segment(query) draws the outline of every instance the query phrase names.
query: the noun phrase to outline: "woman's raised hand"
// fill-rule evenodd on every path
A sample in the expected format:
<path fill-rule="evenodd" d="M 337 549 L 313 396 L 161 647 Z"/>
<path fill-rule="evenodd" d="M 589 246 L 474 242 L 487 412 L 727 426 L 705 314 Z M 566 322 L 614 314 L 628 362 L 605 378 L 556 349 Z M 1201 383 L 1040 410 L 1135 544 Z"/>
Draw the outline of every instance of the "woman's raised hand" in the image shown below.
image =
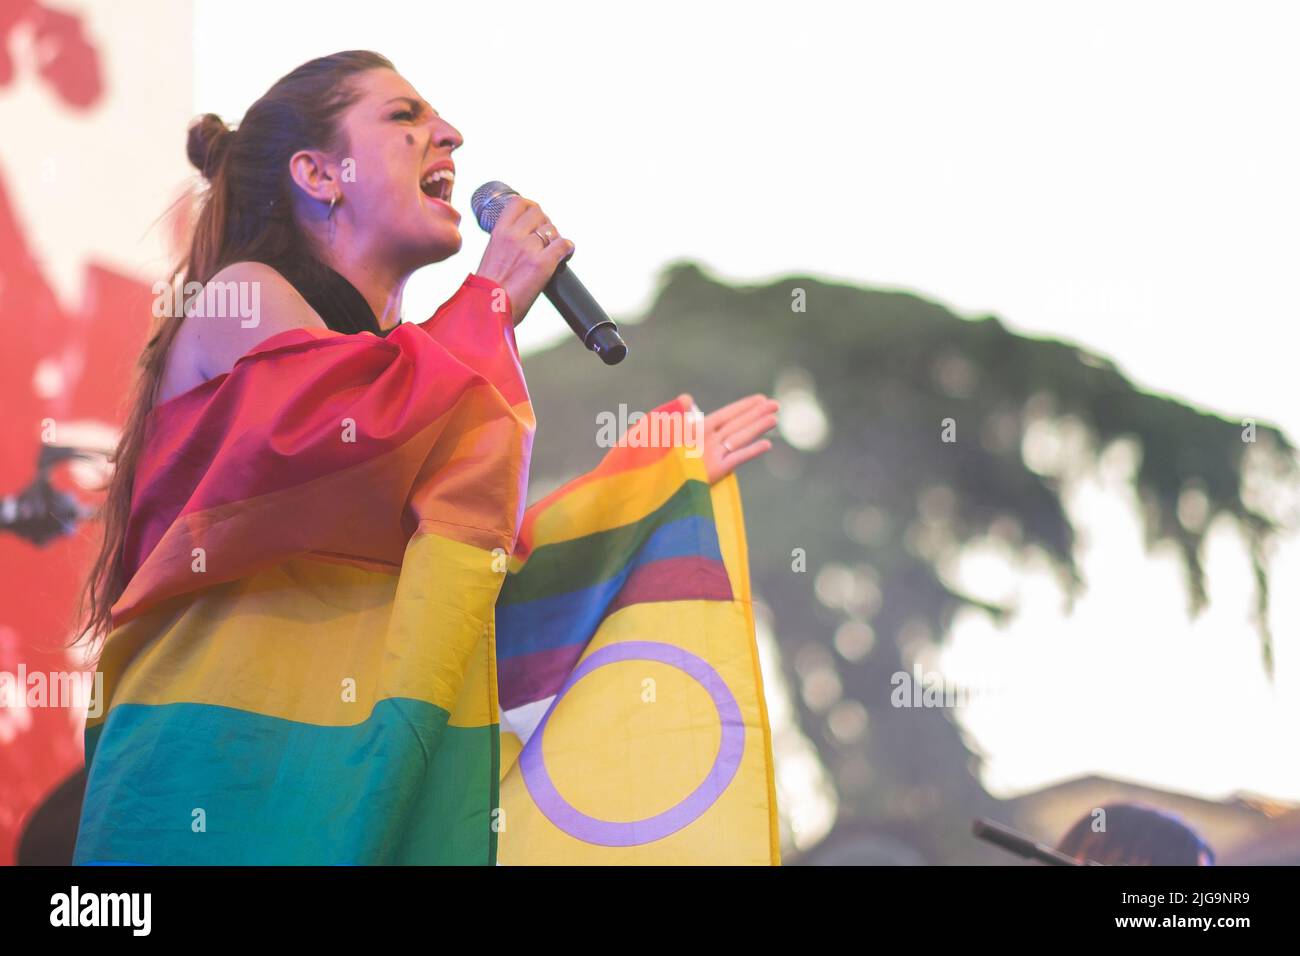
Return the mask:
<path fill-rule="evenodd" d="M 520 323 L 553 275 L 559 263 L 572 254 L 575 248 L 573 242 L 561 236 L 537 203 L 516 195 L 505 206 L 491 234 L 477 274 L 498 283 L 505 289 L 512 305 L 514 326 Z"/>
<path fill-rule="evenodd" d="M 740 465 L 765 453 L 772 448 L 772 441 L 758 438 L 777 425 L 778 401 L 757 393 L 731 403 L 703 417 L 704 460 L 709 481 L 715 483 L 730 474 Z M 693 400 L 688 393 L 679 397 L 687 404 L 693 406 Z"/>

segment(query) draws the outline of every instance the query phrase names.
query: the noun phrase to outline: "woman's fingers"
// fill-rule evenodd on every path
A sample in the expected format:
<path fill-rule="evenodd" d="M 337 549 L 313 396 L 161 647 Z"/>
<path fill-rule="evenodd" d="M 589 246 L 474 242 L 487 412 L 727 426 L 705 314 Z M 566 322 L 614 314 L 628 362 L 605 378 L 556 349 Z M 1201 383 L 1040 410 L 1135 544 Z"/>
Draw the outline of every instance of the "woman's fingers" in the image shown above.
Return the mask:
<path fill-rule="evenodd" d="M 547 217 L 544 211 L 537 204 L 527 200 L 520 200 L 527 205 L 508 227 L 516 235 L 524 237 L 540 229 L 547 221 Z"/>
<path fill-rule="evenodd" d="M 772 448 L 772 443 L 768 439 L 763 441 L 751 444 L 730 454 L 726 455 L 725 468 L 726 473 L 730 473 L 746 462 L 766 452 Z"/>
<path fill-rule="evenodd" d="M 773 446 L 771 441 L 759 440 L 761 435 L 777 425 L 778 402 L 758 393 L 736 401 L 704 417 L 705 455 L 708 476 L 711 483 L 718 481 L 735 471 L 739 466 L 769 451 Z M 689 404 L 694 402 L 687 393 L 678 397 Z"/>
<path fill-rule="evenodd" d="M 752 413 L 754 408 L 769 400 L 763 394 L 759 393 L 733 402 L 711 413 L 707 418 L 710 427 L 714 430 L 724 429 L 730 426 L 738 419 Z"/>
<path fill-rule="evenodd" d="M 548 248 L 559 238 L 559 231 L 538 204 L 522 197 L 517 196 L 512 198 L 503 211 L 494 231 L 503 230 L 528 242 L 537 241 L 539 249 Z M 541 238 L 542 234 L 547 234 L 551 241 L 544 244 Z"/>
<path fill-rule="evenodd" d="M 538 204 L 524 197 L 514 196 L 506 204 L 492 233 L 478 270 L 479 275 L 497 282 L 508 291 L 514 310 L 514 323 L 518 325 L 553 275 L 560 262 L 573 254 L 575 245 L 560 235 L 558 230 Z"/>
<path fill-rule="evenodd" d="M 719 432 L 719 441 L 725 440 L 727 444 L 734 452 L 746 447 L 764 433 L 777 425 L 777 417 L 773 414 L 765 414 L 759 417 L 745 422 L 732 429 Z"/>
<path fill-rule="evenodd" d="M 761 419 L 773 415 L 780 406 L 776 401 L 764 397 L 757 401 L 749 402 L 740 411 L 724 421 L 716 421 L 712 422 L 714 433 L 725 437 L 744 429 Z"/>
<path fill-rule="evenodd" d="M 558 228 L 549 219 L 543 210 L 535 203 L 517 196 L 510 204 L 518 212 L 505 226 L 526 242 L 537 242 L 539 250 L 546 249 L 546 262 L 556 265 L 576 249 L 572 242 L 560 236 Z"/>
<path fill-rule="evenodd" d="M 522 226 L 520 220 L 540 214 L 540 208 L 537 203 L 516 194 L 508 200 L 498 217 L 494 232 L 502 227 L 511 232 L 517 232 Z"/>
<path fill-rule="evenodd" d="M 552 239 L 546 250 L 554 267 L 572 254 L 576 248 L 575 244 L 570 240 L 559 236 L 552 225 Z"/>

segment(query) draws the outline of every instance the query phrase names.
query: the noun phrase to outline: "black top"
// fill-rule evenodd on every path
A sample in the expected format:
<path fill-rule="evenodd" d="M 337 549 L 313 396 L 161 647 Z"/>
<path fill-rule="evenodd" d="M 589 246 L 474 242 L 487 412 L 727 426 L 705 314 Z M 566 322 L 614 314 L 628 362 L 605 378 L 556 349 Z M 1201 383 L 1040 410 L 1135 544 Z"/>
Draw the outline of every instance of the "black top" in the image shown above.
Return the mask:
<path fill-rule="evenodd" d="M 294 261 L 268 263 L 289 281 L 320 316 L 329 329 L 346 334 L 354 334 L 367 331 L 381 337 L 386 336 L 389 330 L 382 330 L 369 304 L 352 283 L 336 271 L 322 263 Z"/>

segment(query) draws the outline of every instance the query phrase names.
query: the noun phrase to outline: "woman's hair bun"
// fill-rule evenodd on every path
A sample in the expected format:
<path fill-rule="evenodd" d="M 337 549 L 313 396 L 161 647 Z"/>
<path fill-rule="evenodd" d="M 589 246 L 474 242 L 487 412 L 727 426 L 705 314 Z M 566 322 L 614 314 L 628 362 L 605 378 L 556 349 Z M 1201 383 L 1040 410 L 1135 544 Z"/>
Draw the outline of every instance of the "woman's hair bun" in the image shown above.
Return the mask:
<path fill-rule="evenodd" d="M 233 132 L 217 114 L 207 113 L 195 120 L 189 127 L 187 141 L 187 154 L 191 164 L 203 174 L 209 181 L 213 179 L 229 146 Z"/>

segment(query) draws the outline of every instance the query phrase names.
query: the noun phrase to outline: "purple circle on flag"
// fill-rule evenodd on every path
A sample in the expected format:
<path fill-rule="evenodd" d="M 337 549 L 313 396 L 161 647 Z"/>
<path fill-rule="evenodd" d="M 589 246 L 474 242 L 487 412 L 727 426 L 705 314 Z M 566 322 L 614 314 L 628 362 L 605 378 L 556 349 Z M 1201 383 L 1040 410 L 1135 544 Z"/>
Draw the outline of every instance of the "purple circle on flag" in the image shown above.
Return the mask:
<path fill-rule="evenodd" d="M 589 655 L 571 673 L 519 756 L 523 778 L 532 799 L 553 824 L 575 838 L 597 845 L 616 847 L 638 846 L 660 840 L 691 824 L 713 805 L 738 773 L 745 742 L 745 730 L 739 706 L 724 680 L 708 662 L 680 648 L 660 642 L 632 641 L 607 646 Z M 584 814 L 566 801 L 557 791 L 546 768 L 543 752 L 543 736 L 548 722 L 562 698 L 579 680 L 600 668 L 613 663 L 638 660 L 655 661 L 677 668 L 696 680 L 710 695 L 722 724 L 718 755 L 703 782 L 678 804 L 654 816 L 631 822 L 606 821 Z"/>

